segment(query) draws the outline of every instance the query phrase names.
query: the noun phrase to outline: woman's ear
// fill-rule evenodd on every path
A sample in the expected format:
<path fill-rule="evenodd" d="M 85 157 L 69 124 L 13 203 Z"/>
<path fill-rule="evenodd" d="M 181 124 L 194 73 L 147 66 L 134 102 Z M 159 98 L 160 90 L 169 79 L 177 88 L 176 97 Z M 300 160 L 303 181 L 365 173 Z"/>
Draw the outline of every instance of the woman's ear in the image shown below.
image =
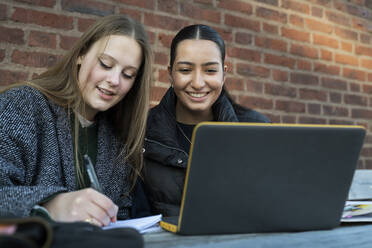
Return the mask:
<path fill-rule="evenodd" d="M 82 64 L 83 56 L 79 56 L 77 59 L 77 65 L 81 65 Z"/>
<path fill-rule="evenodd" d="M 224 65 L 223 68 L 223 84 L 225 82 L 227 70 L 227 65 Z"/>

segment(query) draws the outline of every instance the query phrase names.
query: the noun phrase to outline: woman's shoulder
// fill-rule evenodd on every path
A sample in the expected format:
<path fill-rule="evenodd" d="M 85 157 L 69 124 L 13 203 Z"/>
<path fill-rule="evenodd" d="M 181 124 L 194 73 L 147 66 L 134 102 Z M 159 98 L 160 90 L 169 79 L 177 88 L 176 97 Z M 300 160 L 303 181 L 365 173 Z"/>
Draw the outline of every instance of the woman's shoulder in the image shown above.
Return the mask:
<path fill-rule="evenodd" d="M 164 108 L 162 108 L 160 104 L 156 104 L 158 105 L 154 106 L 149 110 L 148 115 L 148 119 L 151 119 L 159 117 L 160 114 L 161 116 L 164 112 L 165 111 Z"/>
<path fill-rule="evenodd" d="M 24 86 L 18 86 L 7 90 L 0 94 L 0 111 L 3 112 L 11 111 L 22 112 L 27 112 L 29 113 L 37 111 L 37 109 L 41 109 L 47 107 L 49 104 L 47 98 L 38 90 L 30 86 L 22 85 Z"/>
<path fill-rule="evenodd" d="M 169 121 L 170 117 L 170 113 L 169 112 L 164 106 L 162 103 L 159 103 L 159 104 L 151 108 L 148 115 L 148 125 L 152 125 L 156 123 L 161 123 Z"/>
<path fill-rule="evenodd" d="M 247 108 L 239 105 L 234 105 L 236 106 L 233 106 L 236 113 L 237 117 L 240 122 L 254 122 L 269 123 L 270 121 L 270 119 L 261 113 L 252 109 Z"/>
<path fill-rule="evenodd" d="M 167 121 L 172 118 L 175 112 L 175 96 L 172 87 L 167 90 L 167 91 L 158 104 L 151 108 L 149 112 L 148 119 L 151 124 L 154 121 Z"/>
<path fill-rule="evenodd" d="M 10 99 L 14 101 L 16 99 L 21 101 L 25 101 L 36 100 L 46 99 L 45 98 L 41 92 L 35 88 L 26 85 L 22 85 L 17 87 L 11 88 L 5 91 L 1 94 L 1 99 Z"/>

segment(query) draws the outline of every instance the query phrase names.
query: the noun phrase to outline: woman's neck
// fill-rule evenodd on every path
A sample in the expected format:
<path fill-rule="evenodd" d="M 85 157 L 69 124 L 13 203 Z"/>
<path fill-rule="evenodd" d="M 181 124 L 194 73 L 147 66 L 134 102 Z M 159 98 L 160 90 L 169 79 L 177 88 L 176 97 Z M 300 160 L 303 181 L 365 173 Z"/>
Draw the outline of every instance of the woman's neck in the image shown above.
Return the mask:
<path fill-rule="evenodd" d="M 213 119 L 213 115 L 211 107 L 209 110 L 205 111 L 191 111 L 181 104 L 180 105 L 177 101 L 176 106 L 176 120 L 181 123 L 188 124 L 197 124 L 204 121 L 212 121 Z"/>
<path fill-rule="evenodd" d="M 94 125 L 94 120 L 92 121 L 87 119 L 79 113 L 77 112 L 75 112 L 76 115 L 80 123 L 83 128 L 91 126 L 93 123 Z"/>
<path fill-rule="evenodd" d="M 77 113 L 85 119 L 89 121 L 94 122 L 95 117 L 97 113 L 97 111 L 85 104 L 86 105 L 80 106 L 82 107 L 75 111 L 75 113 Z"/>

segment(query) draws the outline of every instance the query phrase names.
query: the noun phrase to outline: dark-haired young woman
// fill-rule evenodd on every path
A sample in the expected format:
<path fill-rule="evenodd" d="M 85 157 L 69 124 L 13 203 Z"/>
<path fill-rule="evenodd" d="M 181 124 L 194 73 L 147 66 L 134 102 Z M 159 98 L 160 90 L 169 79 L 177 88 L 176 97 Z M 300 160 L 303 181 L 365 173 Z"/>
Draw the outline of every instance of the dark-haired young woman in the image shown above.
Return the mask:
<path fill-rule="evenodd" d="M 224 63 L 225 57 L 225 47 L 224 42 L 218 33 L 211 27 L 204 25 L 192 25 L 181 29 L 171 42 L 169 73 L 171 85 L 159 104 L 151 110 L 148 118 L 145 142 L 145 174 L 145 183 L 153 213 L 160 213 L 166 216 L 178 215 L 184 183 L 192 132 L 196 124 L 203 121 L 238 122 L 269 122 L 268 118 L 253 110 L 245 108 L 235 103 L 224 89 L 225 76 L 227 67 Z"/>

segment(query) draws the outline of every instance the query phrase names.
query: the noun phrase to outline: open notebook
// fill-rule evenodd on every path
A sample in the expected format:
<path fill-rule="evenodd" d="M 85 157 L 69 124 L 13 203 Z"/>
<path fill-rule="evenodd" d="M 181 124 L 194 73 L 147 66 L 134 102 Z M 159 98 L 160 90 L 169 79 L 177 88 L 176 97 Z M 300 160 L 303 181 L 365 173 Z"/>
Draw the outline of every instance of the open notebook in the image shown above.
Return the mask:
<path fill-rule="evenodd" d="M 160 224 L 164 229 L 181 234 L 205 234 L 292 231 L 326 229 L 338 227 L 365 134 L 364 128 L 360 126 L 260 124 L 211 122 L 199 124 L 194 130 L 181 207 L 180 216 L 163 218 Z"/>
<path fill-rule="evenodd" d="M 155 215 L 151 216 L 125 220 L 118 220 L 118 221 L 114 223 L 110 223 L 110 225 L 103 227 L 104 230 L 118 228 L 133 228 L 143 234 L 146 233 L 160 231 L 159 222 L 160 221 L 162 216 L 160 215 Z"/>

